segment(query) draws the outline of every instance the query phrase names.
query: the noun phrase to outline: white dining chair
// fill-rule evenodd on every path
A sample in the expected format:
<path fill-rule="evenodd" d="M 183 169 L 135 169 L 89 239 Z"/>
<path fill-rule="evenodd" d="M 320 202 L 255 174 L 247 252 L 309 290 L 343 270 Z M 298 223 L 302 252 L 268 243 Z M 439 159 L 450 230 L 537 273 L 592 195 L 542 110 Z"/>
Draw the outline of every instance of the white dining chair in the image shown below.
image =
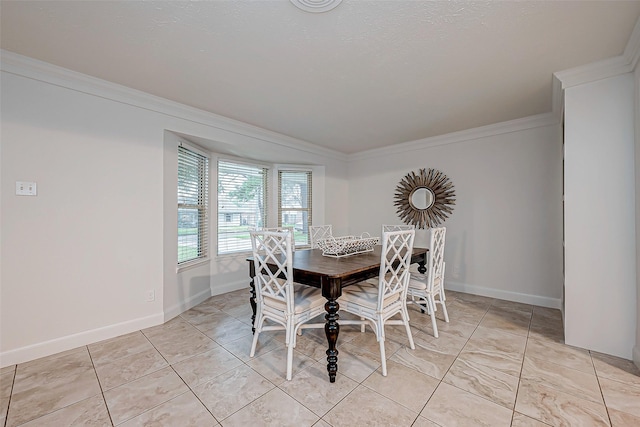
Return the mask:
<path fill-rule="evenodd" d="M 345 320 L 340 323 L 345 325 L 352 324 L 364 325 L 369 324 L 376 334 L 376 338 L 379 343 L 383 376 L 387 375 L 385 348 L 385 324 L 405 326 L 411 349 L 415 348 L 409 324 L 409 319 L 406 302 L 407 292 L 410 277 L 409 266 L 412 254 L 415 229 L 383 232 L 381 258 L 379 274 L 377 279 L 373 279 L 344 288 L 342 295 L 338 300 L 340 309 L 360 317 L 360 320 Z M 400 315 L 400 319 L 392 319 L 395 315 Z"/>
<path fill-rule="evenodd" d="M 446 227 L 431 228 L 431 233 L 427 265 L 427 271 L 423 274 L 412 271 L 408 291 L 409 303 L 417 304 L 431 316 L 432 325 L 434 333 L 434 337 L 439 337 L 438 332 L 436 318 L 437 304 L 441 305 L 445 321 L 449 322 L 444 289 L 445 268 L 444 255 Z"/>
<path fill-rule="evenodd" d="M 291 380 L 292 373 L 293 351 L 296 345 L 296 333 L 303 328 L 323 328 L 326 323 L 306 323 L 325 312 L 324 306 L 327 300 L 321 295 L 320 289 L 293 282 L 292 255 L 293 237 L 291 231 L 269 231 L 264 230 L 250 232 L 255 273 L 254 282 L 257 302 L 255 322 L 255 331 L 249 357 L 254 357 L 258 340 L 259 334 L 265 331 L 280 330 L 285 330 L 285 343 L 287 347 L 287 356 L 286 379 Z M 265 325 L 265 320 L 270 320 L 277 325 Z"/>
<path fill-rule="evenodd" d="M 388 231 L 392 231 L 407 230 L 415 229 L 415 225 L 407 225 L 403 224 L 397 225 L 391 225 L 383 224 L 382 227 L 382 232 Z"/>
<path fill-rule="evenodd" d="M 267 231 L 271 231 L 278 232 L 287 231 L 291 233 L 292 237 L 292 247 L 291 245 L 292 252 L 295 252 L 296 246 L 295 240 L 294 227 L 292 226 L 281 227 L 283 226 L 279 227 L 266 227 L 262 228 L 262 230 Z"/>
<path fill-rule="evenodd" d="M 320 225 L 316 226 L 309 226 L 309 232 L 310 238 L 311 248 L 314 249 L 318 248 L 318 241 L 324 239 L 333 237 L 332 230 L 332 225 Z"/>

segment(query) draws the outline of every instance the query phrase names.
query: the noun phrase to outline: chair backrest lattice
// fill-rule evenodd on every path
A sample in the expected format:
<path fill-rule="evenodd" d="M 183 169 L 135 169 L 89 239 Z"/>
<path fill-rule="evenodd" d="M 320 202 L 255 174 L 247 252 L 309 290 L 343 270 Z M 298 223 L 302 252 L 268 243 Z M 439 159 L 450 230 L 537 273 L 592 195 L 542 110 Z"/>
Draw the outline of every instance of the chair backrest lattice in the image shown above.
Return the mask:
<path fill-rule="evenodd" d="M 415 229 L 415 225 L 407 225 L 401 224 L 403 225 L 382 225 L 382 232 L 392 231 L 411 230 Z"/>
<path fill-rule="evenodd" d="M 320 225 L 318 226 L 309 226 L 309 231 L 311 246 L 312 249 L 315 249 L 319 247 L 317 242 L 320 240 L 329 238 L 333 237 L 332 230 L 332 225 Z"/>
<path fill-rule="evenodd" d="M 269 231 L 264 230 L 250 232 L 255 270 L 254 285 L 258 302 L 267 305 L 273 301 L 286 304 L 288 313 L 293 313 L 293 286 L 292 265 L 293 237 L 291 231 Z"/>
<path fill-rule="evenodd" d="M 382 242 L 381 261 L 379 279 L 378 310 L 382 310 L 383 306 L 387 303 L 394 294 L 398 294 L 398 301 L 406 299 L 410 275 L 409 268 L 415 235 L 415 229 L 409 229 L 408 230 L 388 231 L 383 233 Z"/>
<path fill-rule="evenodd" d="M 295 252 L 295 240 L 294 227 L 292 226 L 288 226 L 284 227 L 266 227 L 262 228 L 263 231 L 280 232 L 290 232 L 292 237 L 292 243 L 291 248 L 292 252 Z"/>
<path fill-rule="evenodd" d="M 441 286 L 444 279 L 444 270 L 445 266 L 444 261 L 444 253 L 445 245 L 446 227 L 431 228 L 431 233 L 429 251 L 429 257 L 427 275 L 427 284 L 430 289 Z"/>

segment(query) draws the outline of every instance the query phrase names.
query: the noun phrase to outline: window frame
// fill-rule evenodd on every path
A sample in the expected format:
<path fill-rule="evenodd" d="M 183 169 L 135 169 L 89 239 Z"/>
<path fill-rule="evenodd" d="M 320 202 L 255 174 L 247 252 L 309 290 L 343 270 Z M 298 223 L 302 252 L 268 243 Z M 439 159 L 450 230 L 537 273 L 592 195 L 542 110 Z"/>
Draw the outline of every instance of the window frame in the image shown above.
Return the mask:
<path fill-rule="evenodd" d="M 177 178 L 176 183 L 177 187 L 176 192 L 177 200 L 176 209 L 178 213 L 177 219 L 180 220 L 179 209 L 187 207 L 193 207 L 194 205 L 180 203 L 178 194 L 180 190 L 180 175 L 178 171 L 180 167 L 180 147 L 205 158 L 205 163 L 202 169 L 198 168 L 198 173 L 201 177 L 196 185 L 199 187 L 198 198 L 200 200 L 204 199 L 202 203 L 197 203 L 197 209 L 204 209 L 204 226 L 197 226 L 198 234 L 198 248 L 204 247 L 201 255 L 183 261 L 179 261 L 180 252 L 179 229 L 179 222 L 176 222 L 176 245 L 177 252 L 176 261 L 177 271 L 179 272 L 187 268 L 210 261 L 211 257 L 211 197 L 211 155 L 204 150 L 192 144 L 179 139 L 176 151 L 177 159 L 176 166 Z"/>
<path fill-rule="evenodd" d="M 275 181 L 275 203 L 276 211 L 275 215 L 277 227 L 282 227 L 282 211 L 288 211 L 307 212 L 307 227 L 313 225 L 313 199 L 314 173 L 312 168 L 292 165 L 275 165 L 274 169 Z M 283 208 L 281 194 L 282 194 L 281 183 L 281 174 L 286 172 L 295 173 L 301 173 L 308 174 L 307 179 L 309 185 L 307 198 L 308 208 Z M 307 243 L 296 243 L 296 246 L 302 248 L 310 248 L 311 245 L 309 232 L 307 228 Z"/>
<path fill-rule="evenodd" d="M 267 206 L 267 227 L 278 227 L 278 206 L 277 179 L 279 170 L 296 171 L 310 171 L 312 175 L 312 219 L 320 224 L 324 222 L 324 212 L 323 208 L 325 199 L 324 194 L 325 165 L 280 164 L 256 161 L 252 159 L 212 152 L 210 162 L 212 183 L 210 187 L 212 193 L 210 199 L 213 204 L 210 216 L 211 230 L 211 242 L 216 246 L 214 252 L 216 259 L 243 258 L 251 254 L 251 250 L 237 252 L 219 253 L 218 240 L 218 225 L 219 211 L 217 190 L 218 184 L 218 162 L 221 160 L 253 166 L 266 167 L 268 171 Z M 216 192 L 214 197 L 213 188 Z"/>
<path fill-rule="evenodd" d="M 215 221 L 215 225 L 212 224 L 211 230 L 215 235 L 211 237 L 215 242 L 216 247 L 215 252 L 217 258 L 221 258 L 239 256 L 245 256 L 251 253 L 251 249 L 237 251 L 233 251 L 221 253 L 219 243 L 220 211 L 218 190 L 219 184 L 219 162 L 225 162 L 234 163 L 238 165 L 244 165 L 250 167 L 266 169 L 265 176 L 266 184 L 264 201 L 265 207 L 266 226 L 269 226 L 272 208 L 271 195 L 272 178 L 271 174 L 273 165 L 248 159 L 218 154 L 215 154 L 215 161 L 211 163 L 215 165 L 215 173 L 211 175 L 215 177 L 215 186 L 210 187 L 216 189 L 215 196 L 215 214 L 211 216 L 212 222 Z"/>

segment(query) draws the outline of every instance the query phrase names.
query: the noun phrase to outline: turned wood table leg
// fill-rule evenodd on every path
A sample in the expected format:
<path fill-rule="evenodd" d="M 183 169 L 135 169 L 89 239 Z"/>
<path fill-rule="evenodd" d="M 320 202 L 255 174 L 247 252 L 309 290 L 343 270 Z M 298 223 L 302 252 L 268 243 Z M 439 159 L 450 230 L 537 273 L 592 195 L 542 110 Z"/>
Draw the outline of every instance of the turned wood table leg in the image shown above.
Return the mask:
<path fill-rule="evenodd" d="M 339 306 L 337 299 L 341 293 L 341 284 L 334 282 L 323 282 L 322 287 L 323 296 L 328 299 L 325 308 L 327 313 L 325 316 L 325 333 L 328 341 L 327 360 L 327 369 L 329 376 L 330 382 L 335 382 L 336 375 L 338 368 L 338 351 L 336 346 L 339 333 L 339 326 L 338 322 L 339 316 Z"/>
<path fill-rule="evenodd" d="M 254 280 L 255 274 L 255 266 L 252 260 L 250 263 L 250 275 L 251 279 L 250 284 L 250 303 L 252 310 L 251 324 L 252 326 L 252 333 L 255 333 L 255 327 L 256 307 L 257 309 L 256 300 L 256 293 Z"/>

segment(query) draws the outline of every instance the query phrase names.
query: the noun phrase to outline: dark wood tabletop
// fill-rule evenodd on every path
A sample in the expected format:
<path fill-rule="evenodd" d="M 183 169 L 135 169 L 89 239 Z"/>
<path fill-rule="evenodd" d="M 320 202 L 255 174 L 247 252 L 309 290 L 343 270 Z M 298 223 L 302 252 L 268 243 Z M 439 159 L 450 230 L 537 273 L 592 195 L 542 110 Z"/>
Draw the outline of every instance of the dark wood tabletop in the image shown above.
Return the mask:
<path fill-rule="evenodd" d="M 327 359 L 327 368 L 331 382 L 335 382 L 337 370 L 338 351 L 336 345 L 339 332 L 338 316 L 339 306 L 338 299 L 342 293 L 342 288 L 373 277 L 377 277 L 379 273 L 381 254 L 381 246 L 375 246 L 373 251 L 361 254 L 337 258 L 323 255 L 321 249 L 296 250 L 293 254 L 293 271 L 294 281 L 307 285 L 321 288 L 322 294 L 327 300 L 325 307 L 327 311 L 325 329 L 328 342 Z M 411 262 L 420 264 L 419 270 L 424 271 L 428 249 L 414 246 Z M 251 282 L 251 296 L 250 301 L 253 312 L 252 324 L 254 324 L 256 308 L 255 290 L 253 280 L 255 273 L 253 257 L 248 257 Z"/>

